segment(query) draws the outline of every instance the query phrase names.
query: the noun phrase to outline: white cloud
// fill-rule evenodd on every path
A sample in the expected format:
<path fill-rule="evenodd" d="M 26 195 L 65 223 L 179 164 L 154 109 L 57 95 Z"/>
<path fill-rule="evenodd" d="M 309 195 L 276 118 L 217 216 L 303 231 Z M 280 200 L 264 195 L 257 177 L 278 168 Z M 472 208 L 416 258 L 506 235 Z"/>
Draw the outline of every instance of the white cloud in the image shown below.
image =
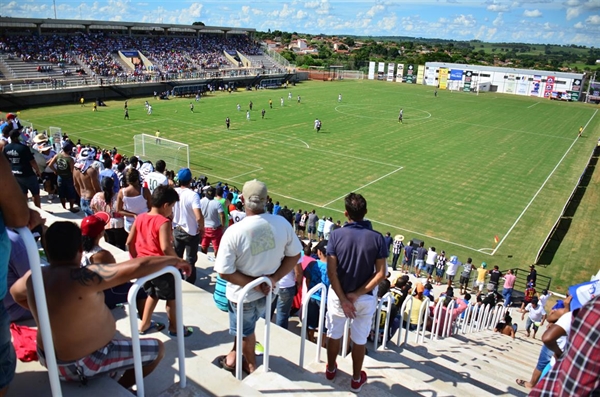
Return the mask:
<path fill-rule="evenodd" d="M 566 17 L 567 20 L 570 20 L 579 16 L 581 12 L 581 9 L 578 7 L 574 7 L 570 8 L 567 8 L 567 12 Z"/>
<path fill-rule="evenodd" d="M 585 27 L 585 25 L 581 22 L 579 22 L 574 25 L 575 30 L 576 29 L 584 29 Z"/>
<path fill-rule="evenodd" d="M 380 23 L 381 28 L 387 31 L 391 31 L 395 29 L 397 23 L 397 19 L 396 15 L 392 15 L 394 16 L 386 17 L 382 18 L 381 22 Z"/>
<path fill-rule="evenodd" d="M 496 12 L 506 12 L 510 10 L 509 6 L 505 4 L 489 4 L 487 7 L 488 12 L 489 11 Z"/>
<path fill-rule="evenodd" d="M 248 6 L 242 6 L 242 13 L 244 14 L 248 14 L 250 10 L 250 7 Z"/>
<path fill-rule="evenodd" d="M 503 13 L 498 13 L 497 17 L 496 17 L 492 23 L 494 27 L 495 26 L 498 27 L 498 26 L 502 26 L 504 23 L 503 17 Z"/>
<path fill-rule="evenodd" d="M 567 0 L 565 3 L 566 6 L 569 7 L 576 7 L 580 5 L 580 1 L 578 0 Z"/>
<path fill-rule="evenodd" d="M 600 9 L 600 0 L 589 0 L 583 3 L 583 7 L 587 9 L 592 10 Z"/>
<path fill-rule="evenodd" d="M 542 13 L 537 9 L 533 10 L 525 10 L 523 14 L 525 17 L 534 18 L 538 18 L 542 16 Z"/>
<path fill-rule="evenodd" d="M 587 24 L 588 23 L 594 25 L 600 25 L 600 15 L 591 15 L 585 20 Z"/>
<path fill-rule="evenodd" d="M 296 14 L 295 18 L 298 19 L 304 19 L 309 14 L 302 10 L 299 10 Z"/>
<path fill-rule="evenodd" d="M 453 23 L 457 25 L 465 26 L 466 27 L 470 27 L 475 26 L 476 22 L 472 15 L 463 15 L 461 14 L 453 20 Z"/>
<path fill-rule="evenodd" d="M 488 28 L 487 31 L 486 39 L 488 40 L 492 40 L 495 36 L 497 32 L 497 28 Z"/>
<path fill-rule="evenodd" d="M 384 6 L 380 4 L 376 4 L 367 11 L 365 15 L 372 18 L 373 17 L 378 13 L 379 13 L 385 10 L 385 8 Z"/>

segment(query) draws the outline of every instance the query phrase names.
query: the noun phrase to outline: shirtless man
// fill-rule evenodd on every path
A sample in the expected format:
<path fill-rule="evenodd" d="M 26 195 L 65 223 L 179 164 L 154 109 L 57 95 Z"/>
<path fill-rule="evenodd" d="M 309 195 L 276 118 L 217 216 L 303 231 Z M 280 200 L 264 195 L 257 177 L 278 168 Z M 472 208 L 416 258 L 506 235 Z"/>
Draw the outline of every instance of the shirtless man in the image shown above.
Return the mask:
<path fill-rule="evenodd" d="M 50 265 L 42 268 L 56 356 L 59 363 L 60 380 L 85 382 L 91 377 L 121 370 L 126 370 L 119 382 L 124 387 L 129 388 L 135 384 L 131 339 L 116 339 L 116 322 L 111 312 L 104 303 L 104 290 L 120 285 L 132 279 L 147 276 L 169 265 L 173 265 L 188 275 L 192 272 L 189 264 L 177 257 L 150 257 L 138 258 L 118 264 L 91 264 L 85 267 L 80 267 L 82 252 L 81 232 L 78 226 L 70 222 L 57 222 L 49 227 L 44 237 L 44 246 Z M 15 302 L 31 310 L 36 322 L 39 327 L 38 315 L 29 271 L 25 276 L 18 280 L 10 290 Z M 144 377 L 152 372 L 164 356 L 164 348 L 162 343 L 155 339 L 140 339 Z M 41 334 L 39 332 L 37 338 L 38 353 L 41 365 L 46 365 Z"/>
<path fill-rule="evenodd" d="M 80 198 L 80 207 L 87 217 L 93 215 L 93 212 L 90 206 L 91 200 L 96 193 L 101 191 L 99 180 L 98 171 L 92 164 L 94 162 L 93 158 L 89 158 L 85 148 L 80 154 L 73 172 L 73 178 L 75 189 Z"/>

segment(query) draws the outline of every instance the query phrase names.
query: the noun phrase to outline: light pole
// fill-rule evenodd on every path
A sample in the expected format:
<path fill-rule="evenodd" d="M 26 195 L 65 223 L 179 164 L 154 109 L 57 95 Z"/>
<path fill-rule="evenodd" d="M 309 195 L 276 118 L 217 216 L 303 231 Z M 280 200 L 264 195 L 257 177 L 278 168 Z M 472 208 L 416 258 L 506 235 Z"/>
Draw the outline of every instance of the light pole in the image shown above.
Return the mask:
<path fill-rule="evenodd" d="M 56 0 L 53 0 L 53 4 L 54 12 L 55 19 L 57 19 L 56 4 Z"/>

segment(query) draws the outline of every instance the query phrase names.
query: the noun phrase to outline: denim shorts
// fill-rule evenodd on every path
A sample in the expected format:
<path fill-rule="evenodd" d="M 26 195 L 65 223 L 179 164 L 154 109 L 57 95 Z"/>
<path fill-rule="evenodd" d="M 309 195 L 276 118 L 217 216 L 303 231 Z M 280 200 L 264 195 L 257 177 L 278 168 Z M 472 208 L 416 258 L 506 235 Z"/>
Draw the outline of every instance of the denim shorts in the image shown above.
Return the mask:
<path fill-rule="evenodd" d="M 91 200 L 80 198 L 80 207 L 86 216 L 91 216 L 94 214 L 92 209 L 91 208 Z"/>
<path fill-rule="evenodd" d="M 0 301 L 0 390 L 4 388 L 10 384 L 14 377 L 16 366 L 16 355 L 11 338 L 9 314 L 5 310 L 4 304 Z"/>
<path fill-rule="evenodd" d="M 247 337 L 254 334 L 256 323 L 260 317 L 264 317 L 266 305 L 266 297 L 250 302 L 243 303 L 243 322 L 242 326 L 243 336 Z M 229 331 L 230 335 L 236 335 L 237 331 L 237 303 L 229 301 L 229 311 L 230 329 Z"/>
<path fill-rule="evenodd" d="M 416 259 L 415 261 L 415 265 L 418 269 L 423 270 L 425 267 L 425 261 L 421 259 Z"/>

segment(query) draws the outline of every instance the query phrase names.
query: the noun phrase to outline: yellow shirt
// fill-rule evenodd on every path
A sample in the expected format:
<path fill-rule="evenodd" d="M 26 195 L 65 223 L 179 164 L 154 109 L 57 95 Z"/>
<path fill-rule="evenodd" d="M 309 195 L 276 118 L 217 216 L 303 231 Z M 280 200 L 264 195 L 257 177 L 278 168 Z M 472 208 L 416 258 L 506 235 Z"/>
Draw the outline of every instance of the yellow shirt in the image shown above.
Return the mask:
<path fill-rule="evenodd" d="M 160 131 L 157 131 L 155 134 L 155 135 L 158 139 L 160 136 Z"/>
<path fill-rule="evenodd" d="M 484 282 L 487 274 L 487 270 L 483 268 L 478 268 L 477 271 L 478 275 L 477 278 L 477 282 Z"/>
<path fill-rule="evenodd" d="M 412 304 L 412 306 L 410 314 L 410 323 L 416 325 L 417 325 L 418 321 L 419 314 L 423 301 L 419 300 L 417 297 L 413 297 Z M 404 315 L 405 317 L 409 314 L 405 311 Z M 409 303 L 408 302 L 407 307 L 411 304 Z"/>

